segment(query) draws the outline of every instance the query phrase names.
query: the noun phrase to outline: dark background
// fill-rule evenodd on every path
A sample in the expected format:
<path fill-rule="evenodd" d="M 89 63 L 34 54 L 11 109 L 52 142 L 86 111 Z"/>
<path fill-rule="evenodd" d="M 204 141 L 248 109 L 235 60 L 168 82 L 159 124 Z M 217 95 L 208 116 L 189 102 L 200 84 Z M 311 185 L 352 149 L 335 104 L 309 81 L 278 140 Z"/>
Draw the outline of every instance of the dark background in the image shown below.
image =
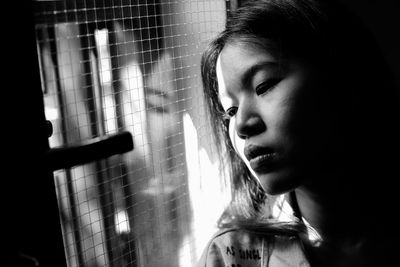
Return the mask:
<path fill-rule="evenodd" d="M 400 1 L 396 0 L 343 0 L 341 1 L 357 14 L 364 22 L 368 27 L 374 36 L 384 55 L 388 63 L 391 68 L 397 84 L 398 88 L 400 88 Z"/>

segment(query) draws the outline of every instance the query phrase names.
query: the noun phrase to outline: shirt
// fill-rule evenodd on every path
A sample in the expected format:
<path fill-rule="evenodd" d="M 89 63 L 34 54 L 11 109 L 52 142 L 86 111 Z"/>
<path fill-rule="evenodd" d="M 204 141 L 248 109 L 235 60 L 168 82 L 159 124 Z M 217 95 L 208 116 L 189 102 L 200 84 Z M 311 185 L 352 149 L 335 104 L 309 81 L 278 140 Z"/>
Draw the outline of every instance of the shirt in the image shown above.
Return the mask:
<path fill-rule="evenodd" d="M 306 258 L 299 238 L 275 235 L 259 234 L 244 230 L 236 229 L 225 229 L 218 232 L 211 240 L 202 255 L 197 267 L 252 267 L 256 266 L 265 267 L 267 266 L 272 267 L 309 267 L 310 265 Z"/>

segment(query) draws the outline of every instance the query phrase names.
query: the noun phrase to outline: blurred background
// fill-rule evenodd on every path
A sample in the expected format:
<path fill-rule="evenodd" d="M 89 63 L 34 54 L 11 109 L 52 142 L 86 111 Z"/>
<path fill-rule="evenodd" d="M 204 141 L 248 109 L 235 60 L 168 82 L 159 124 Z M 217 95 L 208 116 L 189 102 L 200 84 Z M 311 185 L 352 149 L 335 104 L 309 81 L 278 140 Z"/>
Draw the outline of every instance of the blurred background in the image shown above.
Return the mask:
<path fill-rule="evenodd" d="M 4 87 L 6 94 L 12 94 L 3 100 L 8 112 L 4 123 L 5 143 L 4 179 L 2 184 L 4 209 L 2 219 L 6 226 L 2 227 L 8 263 L 18 266 L 194 266 L 210 237 L 216 230 L 217 219 L 229 201 L 229 183 L 223 179 L 224 171 L 217 160 L 206 110 L 203 102 L 200 75 L 200 56 L 210 39 L 221 30 L 230 11 L 240 5 L 240 1 L 207 0 L 27 0 L 16 3 L 6 3 L 3 10 L 14 15 L 4 23 Z M 365 2 L 354 0 L 344 2 L 361 17 L 375 36 L 399 85 L 400 81 L 399 7 L 395 0 Z M 78 145 L 127 132 L 133 137 L 133 150 L 66 168 L 49 169 L 49 150 Z"/>

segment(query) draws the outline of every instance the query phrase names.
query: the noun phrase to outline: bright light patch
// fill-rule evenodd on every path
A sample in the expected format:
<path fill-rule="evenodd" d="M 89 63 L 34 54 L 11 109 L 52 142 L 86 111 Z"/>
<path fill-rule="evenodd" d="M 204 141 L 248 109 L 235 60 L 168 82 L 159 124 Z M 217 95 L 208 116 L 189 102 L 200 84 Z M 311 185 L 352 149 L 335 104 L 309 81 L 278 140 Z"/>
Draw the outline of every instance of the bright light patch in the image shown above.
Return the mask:
<path fill-rule="evenodd" d="M 185 143 L 185 151 L 188 173 L 188 178 L 190 202 L 193 215 L 192 226 L 192 233 L 194 237 L 194 244 L 190 245 L 202 251 L 211 237 L 217 230 L 216 223 L 221 214 L 229 201 L 229 197 L 224 190 L 224 185 L 221 181 L 218 163 L 213 163 L 208 156 L 205 149 L 199 147 L 197 136 L 197 132 L 189 114 L 184 114 L 183 120 Z M 180 255 L 186 255 L 185 251 L 190 251 L 189 243 L 181 248 Z M 181 258 L 183 266 L 187 266 L 188 258 Z"/>
<path fill-rule="evenodd" d="M 99 53 L 100 74 L 100 78 L 102 83 L 110 83 L 112 79 L 111 70 L 111 64 L 108 41 L 108 30 L 106 29 L 102 29 L 100 30 L 96 30 L 95 32 L 95 36 L 97 44 L 98 53 Z"/>
<path fill-rule="evenodd" d="M 118 210 L 115 215 L 116 232 L 119 234 L 129 233 L 130 232 L 130 228 L 129 224 L 128 215 L 126 210 Z"/>
<path fill-rule="evenodd" d="M 115 110 L 116 102 L 115 104 L 114 94 L 111 81 L 112 81 L 112 70 L 108 36 L 109 32 L 108 29 L 103 29 L 99 30 L 95 30 L 96 49 L 98 53 L 99 75 L 102 92 L 102 102 L 106 125 L 106 131 L 108 134 L 117 132 L 117 124 Z"/>
<path fill-rule="evenodd" d="M 59 113 L 57 109 L 52 107 L 45 107 L 45 116 L 47 120 L 53 121 L 58 119 L 59 115 Z"/>

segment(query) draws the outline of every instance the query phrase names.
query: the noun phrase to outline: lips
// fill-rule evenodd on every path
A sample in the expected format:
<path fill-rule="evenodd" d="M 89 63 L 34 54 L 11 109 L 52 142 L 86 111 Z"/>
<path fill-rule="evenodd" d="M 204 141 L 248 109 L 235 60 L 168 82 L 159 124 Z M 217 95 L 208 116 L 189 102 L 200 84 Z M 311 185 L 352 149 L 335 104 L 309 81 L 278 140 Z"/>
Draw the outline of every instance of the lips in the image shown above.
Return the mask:
<path fill-rule="evenodd" d="M 277 167 L 277 156 L 275 152 L 272 148 L 268 147 L 264 147 L 253 145 L 249 145 L 244 148 L 244 153 L 249 162 L 250 166 L 255 172 L 260 173 L 264 173 L 269 172 L 273 170 Z"/>

